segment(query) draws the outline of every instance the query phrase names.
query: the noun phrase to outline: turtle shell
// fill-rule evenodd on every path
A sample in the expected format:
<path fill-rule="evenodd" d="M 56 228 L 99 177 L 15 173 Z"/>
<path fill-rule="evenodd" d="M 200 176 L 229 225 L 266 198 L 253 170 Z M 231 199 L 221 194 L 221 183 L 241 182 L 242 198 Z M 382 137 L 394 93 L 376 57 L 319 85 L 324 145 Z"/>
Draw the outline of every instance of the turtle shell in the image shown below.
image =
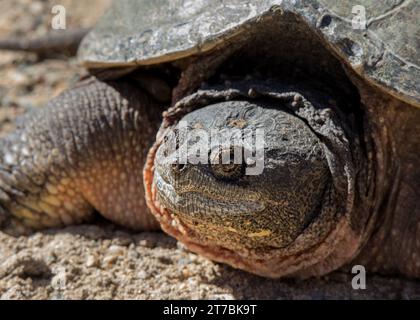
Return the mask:
<path fill-rule="evenodd" d="M 121 0 L 115 1 L 93 30 L 83 41 L 79 49 L 79 60 L 88 68 L 100 68 L 158 64 L 204 53 L 223 45 L 228 41 L 235 41 L 251 30 L 257 30 L 257 25 L 263 23 L 268 18 L 281 20 L 285 13 L 296 15 L 300 23 L 306 23 L 313 32 L 319 36 L 324 46 L 336 56 L 341 62 L 355 71 L 358 75 L 396 97 L 418 107 L 420 106 L 420 67 L 418 51 L 420 35 L 418 25 L 419 7 L 418 0 L 383 0 L 379 6 L 375 0 L 340 1 L 330 0 L 219 0 Z"/>

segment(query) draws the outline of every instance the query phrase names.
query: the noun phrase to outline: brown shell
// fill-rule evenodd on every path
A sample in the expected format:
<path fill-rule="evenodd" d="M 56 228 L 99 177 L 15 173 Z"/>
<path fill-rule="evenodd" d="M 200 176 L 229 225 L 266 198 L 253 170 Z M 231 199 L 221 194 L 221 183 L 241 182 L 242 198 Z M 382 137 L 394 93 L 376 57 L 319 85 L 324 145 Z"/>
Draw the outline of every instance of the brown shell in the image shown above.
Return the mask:
<path fill-rule="evenodd" d="M 283 12 L 290 12 L 298 16 L 323 38 L 327 48 L 331 50 L 358 74 L 388 92 L 413 105 L 420 106 L 420 66 L 418 53 L 420 40 L 418 24 L 420 10 L 417 0 L 383 0 L 380 5 L 374 0 L 341 1 L 329 0 L 234 0 L 224 1 L 202 0 L 121 0 L 114 3 L 92 32 L 84 40 L 79 51 L 80 60 L 89 68 L 155 64 L 174 60 L 208 51 L 224 44 L 227 39 L 233 39 L 239 34 L 259 23 L 264 16 L 271 16 L 276 19 L 282 19 Z M 365 15 L 366 19 L 364 24 L 357 24 Z"/>

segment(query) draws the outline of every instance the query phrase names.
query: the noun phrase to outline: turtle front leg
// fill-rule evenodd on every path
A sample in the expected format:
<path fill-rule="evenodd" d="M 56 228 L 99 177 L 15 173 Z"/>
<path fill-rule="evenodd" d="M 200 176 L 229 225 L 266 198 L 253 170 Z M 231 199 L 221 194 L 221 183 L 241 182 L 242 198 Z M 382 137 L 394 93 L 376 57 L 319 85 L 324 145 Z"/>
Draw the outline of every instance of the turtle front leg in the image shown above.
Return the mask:
<path fill-rule="evenodd" d="M 161 119 L 162 108 L 151 98 L 133 83 L 127 82 L 100 82 L 91 78 L 51 101 L 45 108 L 34 114 L 26 115 L 16 130 L 0 141 L 0 227 L 10 234 L 21 234 L 36 229 L 68 225 L 88 221 L 95 209 L 108 219 L 118 224 L 135 229 L 158 229 L 158 224 L 148 211 L 144 197 L 142 173 L 147 151 L 152 144 Z"/>

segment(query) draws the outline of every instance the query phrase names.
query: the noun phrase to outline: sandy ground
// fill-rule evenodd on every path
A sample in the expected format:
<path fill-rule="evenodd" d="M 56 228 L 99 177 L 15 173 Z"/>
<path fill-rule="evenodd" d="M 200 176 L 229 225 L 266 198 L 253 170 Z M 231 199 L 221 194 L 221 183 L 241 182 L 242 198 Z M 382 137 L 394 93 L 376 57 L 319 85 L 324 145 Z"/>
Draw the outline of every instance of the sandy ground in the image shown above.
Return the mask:
<path fill-rule="evenodd" d="M 366 290 L 353 290 L 351 286 L 351 274 L 342 272 L 324 278 L 304 281 L 290 280 L 270 280 L 251 275 L 210 261 L 189 252 L 173 239 L 161 233 L 134 233 L 116 227 L 100 219 L 95 224 L 70 227 L 60 230 L 51 230 L 26 237 L 15 238 L 0 232 L 0 298 L 5 299 L 163 299 L 307 299 L 362 298 L 420 299 L 420 283 L 408 280 L 368 275 Z M 15 117 L 32 109 L 42 107 L 46 101 L 77 81 L 78 77 L 84 73 L 74 59 L 52 59 L 39 61 L 33 54 L 0 51 L 0 136 L 13 129 Z M 48 31 L 51 19 L 51 8 L 54 3 L 59 3 L 67 7 L 67 26 L 92 26 L 109 1 L 105 0 L 86 1 L 68 0 L 53 1 L 23 0 L 1 0 L 0 5 L 0 37 L 15 35 L 33 36 Z"/>

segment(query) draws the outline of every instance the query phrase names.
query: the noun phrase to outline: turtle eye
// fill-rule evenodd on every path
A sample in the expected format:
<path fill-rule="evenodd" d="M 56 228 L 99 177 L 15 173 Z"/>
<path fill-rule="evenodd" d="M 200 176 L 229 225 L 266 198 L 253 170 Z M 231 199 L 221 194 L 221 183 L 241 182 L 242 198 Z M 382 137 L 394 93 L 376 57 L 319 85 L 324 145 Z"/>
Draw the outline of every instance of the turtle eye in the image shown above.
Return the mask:
<path fill-rule="evenodd" d="M 244 175 L 245 171 L 245 165 L 242 160 L 243 153 L 242 148 L 237 148 L 233 147 L 228 149 L 224 149 L 218 152 L 212 157 L 211 162 L 211 168 L 213 175 L 217 178 L 224 180 L 236 180 L 240 178 Z"/>

